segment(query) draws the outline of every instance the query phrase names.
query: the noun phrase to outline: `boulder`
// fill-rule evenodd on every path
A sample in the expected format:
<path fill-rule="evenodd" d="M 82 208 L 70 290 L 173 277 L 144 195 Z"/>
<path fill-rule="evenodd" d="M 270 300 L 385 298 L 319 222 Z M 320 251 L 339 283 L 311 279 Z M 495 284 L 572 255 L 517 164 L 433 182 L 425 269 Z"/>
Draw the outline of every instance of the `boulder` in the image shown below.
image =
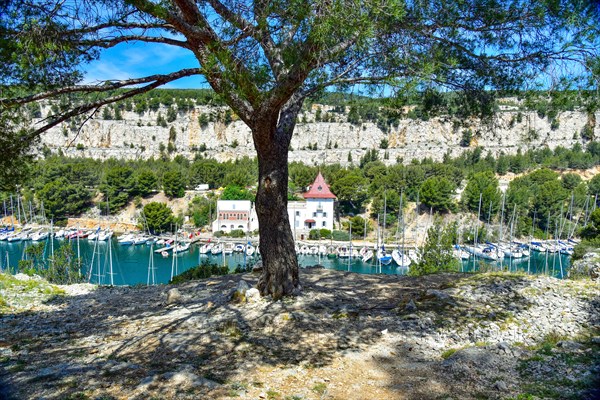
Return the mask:
<path fill-rule="evenodd" d="M 255 303 L 259 302 L 261 298 L 259 290 L 255 288 L 250 288 L 245 292 L 247 302 L 250 303 Z"/>
<path fill-rule="evenodd" d="M 181 302 L 183 298 L 183 297 L 180 292 L 177 288 L 173 288 L 169 290 L 168 289 L 167 295 L 166 304 L 176 304 Z"/>

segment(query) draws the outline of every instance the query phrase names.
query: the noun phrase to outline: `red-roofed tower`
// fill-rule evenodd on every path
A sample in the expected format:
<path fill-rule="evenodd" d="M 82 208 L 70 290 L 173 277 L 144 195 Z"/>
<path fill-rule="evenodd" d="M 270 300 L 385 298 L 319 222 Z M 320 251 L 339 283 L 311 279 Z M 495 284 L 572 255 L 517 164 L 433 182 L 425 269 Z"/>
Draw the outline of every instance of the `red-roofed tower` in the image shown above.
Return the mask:
<path fill-rule="evenodd" d="M 319 172 L 313 184 L 309 187 L 309 191 L 303 194 L 304 199 L 332 199 L 334 200 L 338 198 L 334 195 L 331 191 L 325 180 L 320 172 Z"/>
<path fill-rule="evenodd" d="M 333 230 L 334 203 L 337 198 L 331 191 L 324 178 L 320 172 L 307 192 L 303 194 L 305 201 L 296 201 L 288 202 L 288 214 L 291 226 L 295 237 L 298 232 L 303 236 L 312 229 L 326 229 Z"/>

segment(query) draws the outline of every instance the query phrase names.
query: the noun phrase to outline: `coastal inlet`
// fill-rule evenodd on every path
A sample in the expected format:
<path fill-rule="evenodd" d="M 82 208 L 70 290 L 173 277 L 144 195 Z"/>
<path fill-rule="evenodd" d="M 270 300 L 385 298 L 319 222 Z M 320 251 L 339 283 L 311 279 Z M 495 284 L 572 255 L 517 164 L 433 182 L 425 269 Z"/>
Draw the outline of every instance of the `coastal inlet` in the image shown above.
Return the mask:
<path fill-rule="evenodd" d="M 224 242 L 220 254 L 202 253 L 202 246 L 206 243 L 199 242 L 183 247 L 174 257 L 172 252 L 157 251 L 166 244 L 122 244 L 114 237 L 109 241 L 100 241 L 84 239 L 45 239 L 44 256 L 48 263 L 53 248 L 57 249 L 64 245 L 72 245 L 75 255 L 80 257 L 81 271 L 89 282 L 105 285 L 111 284 L 118 285 L 163 284 L 168 282 L 172 277 L 204 262 L 228 266 L 231 272 L 238 267 L 251 268 L 261 259 L 257 251 L 249 255 L 239 249 L 244 246 L 244 241 L 235 242 Z M 493 261 L 474 256 L 461 260 L 460 271 L 465 272 L 487 270 L 506 270 L 553 276 L 559 278 L 566 277 L 570 261 L 569 256 L 558 253 L 532 251 L 529 257 L 517 258 L 504 257 Z M 393 261 L 386 265 L 382 264 L 375 256 L 365 263 L 360 255 L 362 243 L 355 244 L 352 251 L 353 257 L 341 257 L 330 254 L 301 254 L 306 252 L 300 242 L 298 248 L 298 259 L 301 267 L 321 265 L 328 269 L 366 274 L 389 274 L 406 275 L 409 267 L 400 267 Z M 27 259 L 27 248 L 36 244 L 31 241 L 0 241 L 0 269 L 15 272 L 20 260 Z M 350 247 L 346 244 L 332 244 L 328 242 L 326 248 L 337 252 L 338 248 Z M 318 243 L 306 243 L 305 248 L 318 246 Z M 391 254 L 395 246 L 385 246 Z"/>

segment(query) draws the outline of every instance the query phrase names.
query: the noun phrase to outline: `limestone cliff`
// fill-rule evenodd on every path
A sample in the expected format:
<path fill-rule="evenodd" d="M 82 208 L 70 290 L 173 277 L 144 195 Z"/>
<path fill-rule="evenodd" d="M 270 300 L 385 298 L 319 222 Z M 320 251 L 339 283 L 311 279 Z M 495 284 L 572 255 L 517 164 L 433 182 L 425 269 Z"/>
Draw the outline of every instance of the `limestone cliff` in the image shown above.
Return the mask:
<path fill-rule="evenodd" d="M 562 112 L 554 124 L 532 112 L 500 111 L 489 121 L 476 120 L 458 121 L 449 117 L 438 117 L 427 120 L 401 119 L 385 131 L 372 122 L 354 124 L 348 123 L 346 115 L 333 112 L 330 106 L 319 106 L 320 112 L 327 113 L 334 122 L 316 122 L 316 107 L 300 114 L 289 154 L 290 161 L 300 161 L 311 164 L 330 163 L 348 164 L 350 158 L 356 163 L 367 150 L 377 149 L 383 162 L 393 163 L 401 159 L 406 163 L 427 157 L 439 160 L 447 153 L 454 156 L 477 145 L 494 153 L 514 154 L 520 148 L 524 151 L 530 148 L 548 147 L 552 149 L 558 146 L 571 147 L 576 143 L 586 144 L 581 134 L 585 129 L 587 138 L 600 134 L 600 113 Z M 55 152 L 60 148 L 65 155 L 103 159 L 111 157 L 129 159 L 158 157 L 162 151 L 172 156 L 179 154 L 192 159 L 199 151 L 204 156 L 223 161 L 246 156 L 255 157 L 255 151 L 249 129 L 235 115 L 229 124 L 222 121 L 200 123 L 200 116 L 222 111 L 223 109 L 197 106 L 190 111 L 179 113 L 173 122 L 158 124 L 159 114 L 165 116 L 166 108 L 139 113 L 122 111 L 122 120 L 99 119 L 100 113 L 82 126 L 75 124 L 58 126 L 43 135 L 41 145 Z M 49 105 L 42 105 L 42 115 L 46 116 L 50 111 Z M 381 143 L 387 141 L 387 149 L 382 149 Z"/>

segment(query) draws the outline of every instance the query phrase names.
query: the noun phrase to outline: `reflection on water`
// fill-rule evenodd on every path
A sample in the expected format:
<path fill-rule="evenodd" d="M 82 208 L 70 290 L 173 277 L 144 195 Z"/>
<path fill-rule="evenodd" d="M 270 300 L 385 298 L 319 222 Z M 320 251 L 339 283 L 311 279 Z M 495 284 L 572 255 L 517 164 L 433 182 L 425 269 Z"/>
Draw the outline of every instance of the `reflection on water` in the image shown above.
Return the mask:
<path fill-rule="evenodd" d="M 199 264 L 204 260 L 214 263 L 226 265 L 232 270 L 238 266 L 253 266 L 257 261 L 258 257 L 245 257 L 243 253 L 234 253 L 230 255 L 200 255 L 198 245 L 192 245 L 189 250 L 173 258 L 170 253 L 168 259 L 151 251 L 151 247 L 147 245 L 129 246 L 121 246 L 113 239 L 111 246 L 113 279 L 114 285 L 129 285 L 153 283 L 167 283 L 173 274 L 180 273 Z M 568 257 L 557 253 L 547 254 L 532 252 L 532 257 L 513 260 L 506 258 L 499 262 L 490 262 L 483 260 L 470 259 L 461 263 L 461 272 L 496 270 L 519 271 L 534 274 L 543 274 L 561 278 L 565 276 L 569 265 Z M 70 241 L 76 255 L 81 257 L 82 271 L 91 283 L 110 284 L 109 247 L 107 242 L 99 242 L 97 247 L 88 240 Z M 366 274 L 406 274 L 409 269 L 397 267 L 394 263 L 386 266 L 378 265 L 376 261 L 364 264 L 359 258 L 349 259 L 329 258 L 324 256 L 306 255 L 298 255 L 300 266 L 309 266 L 320 264 L 330 269 Z M 0 245 L 0 267 L 5 270 L 9 264 L 11 272 L 15 270 L 19 260 L 24 259 L 27 246 L 32 246 L 31 242 L 8 243 L 3 241 Z M 46 242 L 45 250 L 46 258 L 50 255 L 51 249 L 50 242 Z M 55 249 L 69 241 L 53 240 Z M 150 257 L 152 253 L 154 269 L 149 271 Z"/>

